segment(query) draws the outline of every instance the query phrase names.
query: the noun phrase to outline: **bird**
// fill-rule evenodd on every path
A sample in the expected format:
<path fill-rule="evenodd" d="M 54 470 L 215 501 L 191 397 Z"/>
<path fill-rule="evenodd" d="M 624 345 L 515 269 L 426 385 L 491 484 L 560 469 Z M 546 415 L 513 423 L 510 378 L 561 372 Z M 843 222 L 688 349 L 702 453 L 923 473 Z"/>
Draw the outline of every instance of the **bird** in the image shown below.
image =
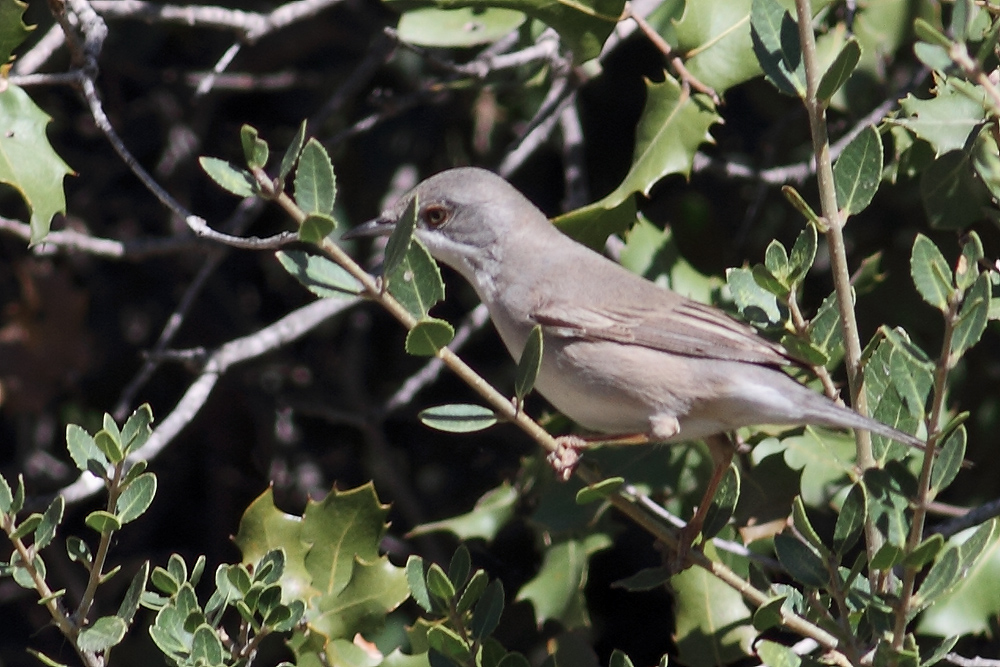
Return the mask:
<path fill-rule="evenodd" d="M 815 425 L 848 429 L 863 429 L 912 446 L 924 447 L 920 439 L 861 414 L 794 380 L 784 369 L 804 365 L 781 346 L 718 308 L 695 301 L 645 279 L 561 232 L 542 212 L 505 179 L 483 168 L 465 167 L 446 170 L 424 180 L 375 219 L 351 231 L 352 236 L 388 235 L 415 199 L 417 203 L 415 236 L 436 260 L 455 269 L 476 290 L 511 357 L 518 360 L 535 325 L 542 327 L 543 352 L 535 388 L 558 410 L 589 432 L 604 434 L 605 440 L 667 443 L 706 440 L 715 463 L 714 485 L 719 483 L 733 454 L 728 433 L 750 425 Z M 572 453 L 586 448 L 586 440 L 569 436 L 560 443 L 562 450 L 552 461 L 571 470 L 577 459 Z"/>

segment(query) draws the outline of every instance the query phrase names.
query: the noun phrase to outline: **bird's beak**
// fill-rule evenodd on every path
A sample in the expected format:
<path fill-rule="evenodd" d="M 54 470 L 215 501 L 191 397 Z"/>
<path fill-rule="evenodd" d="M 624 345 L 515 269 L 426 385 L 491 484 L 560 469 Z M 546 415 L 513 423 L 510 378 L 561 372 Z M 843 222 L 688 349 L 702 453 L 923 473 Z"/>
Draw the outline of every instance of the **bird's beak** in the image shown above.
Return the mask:
<path fill-rule="evenodd" d="M 388 236 L 395 227 L 395 221 L 389 220 L 383 217 L 379 217 L 364 223 L 344 233 L 341 238 L 345 240 L 349 240 L 359 238 L 364 238 L 384 236 Z"/>

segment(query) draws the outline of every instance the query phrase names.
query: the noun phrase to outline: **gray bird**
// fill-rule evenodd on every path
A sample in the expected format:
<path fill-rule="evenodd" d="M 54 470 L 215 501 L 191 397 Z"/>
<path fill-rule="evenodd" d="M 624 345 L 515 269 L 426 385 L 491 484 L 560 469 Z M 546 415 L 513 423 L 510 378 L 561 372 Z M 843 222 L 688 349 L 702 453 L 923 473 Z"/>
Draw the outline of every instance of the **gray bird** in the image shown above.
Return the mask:
<path fill-rule="evenodd" d="M 650 441 L 667 443 L 700 439 L 755 424 L 818 425 L 867 430 L 910 445 L 923 446 L 917 438 L 857 413 L 800 384 L 780 369 L 798 363 L 781 347 L 716 308 L 690 300 L 642 278 L 563 234 L 525 197 L 501 177 L 479 168 L 456 168 L 426 179 L 379 217 L 352 232 L 354 236 L 388 234 L 416 195 L 419 206 L 415 235 L 435 258 L 457 270 L 476 290 L 513 359 L 519 359 L 532 327 L 542 325 L 544 339 L 542 363 L 535 387 L 562 413 L 587 429 L 606 434 L 647 436 Z"/>

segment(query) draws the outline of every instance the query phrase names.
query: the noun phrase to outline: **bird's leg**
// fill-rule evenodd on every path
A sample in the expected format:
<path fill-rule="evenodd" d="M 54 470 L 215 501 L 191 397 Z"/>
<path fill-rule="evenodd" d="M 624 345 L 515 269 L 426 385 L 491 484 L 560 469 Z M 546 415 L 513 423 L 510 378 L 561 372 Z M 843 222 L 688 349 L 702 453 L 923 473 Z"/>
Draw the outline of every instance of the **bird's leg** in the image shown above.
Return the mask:
<path fill-rule="evenodd" d="M 636 433 L 624 435 L 610 436 L 597 436 L 590 438 L 574 435 L 566 435 L 556 438 L 557 449 L 549 453 L 546 459 L 560 481 L 568 481 L 577 467 L 581 458 L 580 451 L 597 446 L 621 446 L 646 444 L 652 441 L 647 434 Z"/>
<path fill-rule="evenodd" d="M 674 564 L 674 570 L 679 571 L 683 569 L 689 553 L 695 541 L 701 532 L 710 507 L 720 484 L 727 473 L 735 452 L 735 445 L 729 436 L 725 434 L 716 434 L 705 439 L 713 462 L 713 471 L 701 500 L 692 518 L 681 531 L 679 538 L 678 550 Z"/>

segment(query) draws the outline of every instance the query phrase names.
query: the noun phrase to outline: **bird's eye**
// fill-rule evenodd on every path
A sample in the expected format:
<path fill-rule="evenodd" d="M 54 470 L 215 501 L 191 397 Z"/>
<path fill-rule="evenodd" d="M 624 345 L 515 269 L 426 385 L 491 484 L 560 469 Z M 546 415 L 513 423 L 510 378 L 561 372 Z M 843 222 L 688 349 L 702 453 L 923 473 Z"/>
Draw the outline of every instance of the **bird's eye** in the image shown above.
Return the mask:
<path fill-rule="evenodd" d="M 446 207 L 439 205 L 428 205 L 423 212 L 423 218 L 426 224 L 434 228 L 439 227 L 445 223 L 449 217 L 449 212 Z"/>

